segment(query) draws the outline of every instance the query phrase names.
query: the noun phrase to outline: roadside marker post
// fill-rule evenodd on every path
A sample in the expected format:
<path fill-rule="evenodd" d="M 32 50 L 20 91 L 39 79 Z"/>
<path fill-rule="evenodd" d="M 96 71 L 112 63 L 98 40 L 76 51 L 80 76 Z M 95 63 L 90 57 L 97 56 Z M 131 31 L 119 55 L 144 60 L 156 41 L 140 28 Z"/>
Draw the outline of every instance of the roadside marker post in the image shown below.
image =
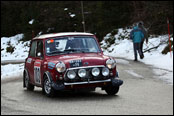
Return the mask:
<path fill-rule="evenodd" d="M 168 17 L 167 19 L 168 29 L 169 42 L 170 55 L 172 59 L 171 49 L 171 45 L 170 36 L 170 34 L 169 21 Z"/>

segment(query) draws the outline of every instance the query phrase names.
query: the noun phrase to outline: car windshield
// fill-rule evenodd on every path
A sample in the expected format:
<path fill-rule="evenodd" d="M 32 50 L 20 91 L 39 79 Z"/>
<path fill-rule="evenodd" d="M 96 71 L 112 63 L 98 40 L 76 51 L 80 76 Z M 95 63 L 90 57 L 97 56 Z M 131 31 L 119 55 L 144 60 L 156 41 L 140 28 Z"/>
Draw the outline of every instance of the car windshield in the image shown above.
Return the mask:
<path fill-rule="evenodd" d="M 63 37 L 53 38 L 46 40 L 46 45 L 45 43 L 46 49 L 46 54 L 49 55 L 63 54 L 74 53 L 80 52 L 85 53 L 95 53 L 100 52 L 100 50 L 95 39 L 95 38 L 88 36 L 90 37 L 86 36 L 85 37 L 81 36 L 78 36 L 76 37 Z"/>

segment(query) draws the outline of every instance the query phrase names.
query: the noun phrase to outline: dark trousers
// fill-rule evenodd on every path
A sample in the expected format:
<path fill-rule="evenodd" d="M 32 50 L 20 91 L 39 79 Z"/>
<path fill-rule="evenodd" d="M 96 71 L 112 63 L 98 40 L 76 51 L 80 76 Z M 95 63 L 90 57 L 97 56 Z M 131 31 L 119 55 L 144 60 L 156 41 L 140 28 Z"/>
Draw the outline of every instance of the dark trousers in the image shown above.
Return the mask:
<path fill-rule="evenodd" d="M 134 56 L 136 60 L 137 58 L 137 52 L 138 50 L 139 56 L 142 56 L 142 53 L 140 47 L 141 43 L 133 43 L 134 52 Z"/>
<path fill-rule="evenodd" d="M 144 56 L 143 51 L 143 47 L 144 39 L 140 44 L 140 49 L 143 56 Z"/>

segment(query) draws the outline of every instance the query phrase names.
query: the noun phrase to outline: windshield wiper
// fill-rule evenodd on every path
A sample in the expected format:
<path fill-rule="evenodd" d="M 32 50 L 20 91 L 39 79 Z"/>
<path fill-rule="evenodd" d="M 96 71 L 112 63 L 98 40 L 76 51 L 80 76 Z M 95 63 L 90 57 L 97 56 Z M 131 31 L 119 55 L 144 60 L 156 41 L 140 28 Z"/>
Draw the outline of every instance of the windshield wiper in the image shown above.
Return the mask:
<path fill-rule="evenodd" d="M 61 53 L 65 53 L 62 51 L 53 51 L 48 54 L 56 54 L 59 53 L 57 54 Z"/>
<path fill-rule="evenodd" d="M 63 51 L 72 52 L 80 52 L 84 53 L 86 52 L 80 49 L 67 49 Z"/>
<path fill-rule="evenodd" d="M 65 49 L 64 51 L 72 52 L 77 51 L 79 50 L 75 49 Z"/>

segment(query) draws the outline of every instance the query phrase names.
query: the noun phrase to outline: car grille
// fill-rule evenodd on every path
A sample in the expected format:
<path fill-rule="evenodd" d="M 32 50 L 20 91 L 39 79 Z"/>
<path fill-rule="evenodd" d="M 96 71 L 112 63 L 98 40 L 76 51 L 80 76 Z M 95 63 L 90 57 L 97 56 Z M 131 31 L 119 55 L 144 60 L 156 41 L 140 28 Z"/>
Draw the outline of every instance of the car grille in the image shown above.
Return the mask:
<path fill-rule="evenodd" d="M 71 68 L 67 69 L 67 70 L 64 76 L 64 82 L 72 82 L 70 83 L 75 82 L 81 82 L 94 81 L 101 80 L 105 80 L 111 78 L 108 76 L 103 76 L 102 73 L 102 68 L 106 66 L 103 65 L 98 65 L 100 66 L 94 66 L 80 67 Z M 67 73 L 69 70 L 73 70 L 76 74 L 76 77 L 74 79 L 70 79 L 67 77 Z M 79 69 L 85 69 L 87 73 L 88 74 L 84 77 L 83 78 L 79 77 L 78 72 Z M 93 68 L 97 68 L 95 67 L 99 68 L 100 72 L 99 76 L 93 76 L 91 72 Z"/>

